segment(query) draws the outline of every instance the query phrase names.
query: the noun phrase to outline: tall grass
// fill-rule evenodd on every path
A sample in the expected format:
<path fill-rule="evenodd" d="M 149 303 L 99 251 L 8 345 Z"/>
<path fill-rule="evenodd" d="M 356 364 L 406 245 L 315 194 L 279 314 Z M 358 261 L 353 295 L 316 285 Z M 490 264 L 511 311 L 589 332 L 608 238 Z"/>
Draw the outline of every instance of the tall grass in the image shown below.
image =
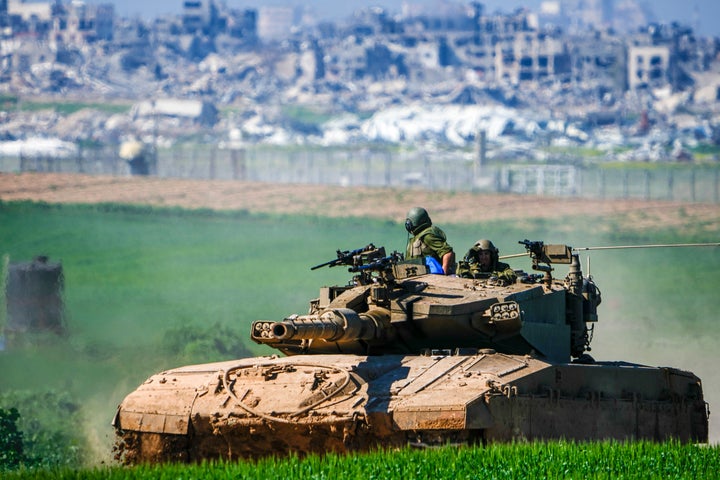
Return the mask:
<path fill-rule="evenodd" d="M 234 478 L 266 480 L 351 479 L 406 480 L 411 479 L 495 479 L 499 480 L 575 478 L 582 479 L 702 479 L 717 478 L 720 467 L 720 447 L 699 447 L 694 445 L 638 443 L 604 443 L 582 444 L 552 442 L 547 443 L 519 444 L 461 448 L 447 447 L 430 450 L 417 450 L 385 451 L 363 454 L 342 456 L 330 454 L 323 457 L 313 456 L 305 458 L 268 459 L 256 462 L 232 462 L 216 461 L 193 465 L 147 465 L 129 468 L 99 468 L 81 471 L 62 469 L 11 474 L 6 478 L 71 479 L 223 479 Z"/>

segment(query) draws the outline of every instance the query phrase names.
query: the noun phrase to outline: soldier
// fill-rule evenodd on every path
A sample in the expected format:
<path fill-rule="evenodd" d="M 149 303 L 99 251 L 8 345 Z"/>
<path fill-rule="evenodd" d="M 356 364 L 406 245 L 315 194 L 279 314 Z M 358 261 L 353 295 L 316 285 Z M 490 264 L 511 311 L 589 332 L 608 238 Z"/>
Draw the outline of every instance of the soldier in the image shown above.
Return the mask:
<path fill-rule="evenodd" d="M 499 261 L 499 251 L 490 240 L 482 239 L 477 241 L 464 257 L 463 261 L 459 262 L 458 275 L 467 278 L 490 278 L 502 284 L 506 285 L 516 282 L 517 276 L 513 269 L 507 264 Z"/>
<path fill-rule="evenodd" d="M 455 270 L 455 255 L 453 249 L 447 242 L 445 233 L 438 227 L 433 225 L 428 213 L 423 207 L 414 207 L 408 212 L 405 224 L 405 228 L 412 237 L 408 239 L 406 251 L 406 259 L 423 258 L 429 257 L 442 267 L 442 271 L 429 264 L 432 273 L 438 273 L 448 275 L 453 274 Z"/>

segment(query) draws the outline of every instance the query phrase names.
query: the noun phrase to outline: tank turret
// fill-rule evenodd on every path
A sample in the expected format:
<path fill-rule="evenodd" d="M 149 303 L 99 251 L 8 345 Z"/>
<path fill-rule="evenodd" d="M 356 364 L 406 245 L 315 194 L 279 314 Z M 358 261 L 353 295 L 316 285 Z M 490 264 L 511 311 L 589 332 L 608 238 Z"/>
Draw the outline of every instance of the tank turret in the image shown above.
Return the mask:
<path fill-rule="evenodd" d="M 464 444 L 559 439 L 572 440 L 639 440 L 708 442 L 708 412 L 700 379 L 692 373 L 668 367 L 652 367 L 619 361 L 598 362 L 588 355 L 601 295 L 592 278 L 583 275 L 577 250 L 568 246 L 523 240 L 534 273 L 516 270 L 517 280 L 509 285 L 492 278 L 471 279 L 430 274 L 423 263 L 405 261 L 402 255 L 371 244 L 355 250 L 337 251 L 337 258 L 311 268 L 344 266 L 353 275 L 347 285 L 322 287 L 305 314 L 293 314 L 281 320 L 258 320 L 251 324 L 251 338 L 284 354 L 181 367 L 155 374 L 124 399 L 113 421 L 118 437 L 118 456 L 126 463 L 246 458 L 295 454 L 359 451 L 408 445 Z M 567 273 L 562 279 L 553 274 L 557 265 L 567 265 Z"/>
<path fill-rule="evenodd" d="M 583 278 L 577 256 L 566 245 L 550 245 L 524 240 L 535 270 L 543 271 L 545 275 L 530 275 L 520 271 L 519 282 L 507 285 L 488 279 L 474 280 L 428 274 L 426 265 L 406 261 L 396 252 L 387 257 L 384 248 L 371 245 L 351 251 L 337 251 L 337 258 L 311 268 L 346 266 L 350 273 L 356 273 L 348 286 L 322 288 L 319 297 L 311 302 L 309 314 L 291 316 L 279 322 L 257 321 L 252 324 L 251 337 L 255 342 L 269 345 L 289 355 L 319 353 L 352 353 L 356 354 L 413 353 L 425 350 L 453 350 L 459 348 L 492 348 L 503 353 L 543 355 L 558 361 L 569 361 L 571 356 L 580 357 L 589 349 L 588 323 L 598 319 L 583 312 L 594 312 L 600 298 L 591 279 Z M 570 265 L 568 276 L 564 281 L 552 280 L 553 263 Z"/>

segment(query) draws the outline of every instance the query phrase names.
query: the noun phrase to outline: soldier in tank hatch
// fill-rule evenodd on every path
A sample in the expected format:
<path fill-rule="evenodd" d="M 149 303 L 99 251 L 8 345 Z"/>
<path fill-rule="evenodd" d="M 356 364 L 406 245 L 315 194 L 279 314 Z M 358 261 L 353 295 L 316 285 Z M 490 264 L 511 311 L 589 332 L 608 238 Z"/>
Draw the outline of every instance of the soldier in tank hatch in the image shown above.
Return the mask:
<path fill-rule="evenodd" d="M 469 250 L 458 266 L 458 276 L 469 278 L 485 278 L 492 279 L 497 282 L 506 285 L 516 282 L 517 276 L 513 269 L 508 264 L 499 261 L 499 251 L 490 240 L 484 239 L 479 239 Z"/>
<path fill-rule="evenodd" d="M 409 235 L 406 250 L 406 259 L 423 259 L 430 268 L 431 273 L 450 275 L 455 273 L 455 256 L 452 246 L 448 245 L 445 233 L 438 227 L 433 224 L 427 211 L 421 207 L 414 207 L 408 211 L 405 223 L 405 227 Z"/>

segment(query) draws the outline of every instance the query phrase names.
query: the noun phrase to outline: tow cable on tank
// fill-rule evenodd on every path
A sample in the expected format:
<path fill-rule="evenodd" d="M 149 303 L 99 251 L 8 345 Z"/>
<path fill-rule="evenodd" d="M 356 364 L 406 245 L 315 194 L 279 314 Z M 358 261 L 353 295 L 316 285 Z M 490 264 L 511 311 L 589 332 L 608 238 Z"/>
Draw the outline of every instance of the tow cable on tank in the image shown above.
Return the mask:
<path fill-rule="evenodd" d="M 250 414 L 271 422 L 288 423 L 295 423 L 294 417 L 297 417 L 311 410 L 334 397 L 345 389 L 352 379 L 349 371 L 339 368 L 306 363 L 293 363 L 284 365 L 270 364 L 239 366 L 227 370 L 222 373 L 223 385 L 227 392 L 235 400 L 237 405 Z M 324 395 L 319 399 L 312 403 L 288 415 L 289 418 L 286 418 L 259 412 L 245 404 L 242 399 L 237 396 L 232 387 L 234 380 L 229 379 L 231 374 L 242 369 L 255 368 L 269 368 L 273 375 L 284 372 L 291 372 L 297 370 L 297 367 L 313 368 L 343 375 L 342 383 L 329 393 L 324 390 L 320 390 Z M 334 418 L 328 421 L 334 422 L 348 420 L 354 420 L 356 416 L 353 415 L 348 417 Z"/>

